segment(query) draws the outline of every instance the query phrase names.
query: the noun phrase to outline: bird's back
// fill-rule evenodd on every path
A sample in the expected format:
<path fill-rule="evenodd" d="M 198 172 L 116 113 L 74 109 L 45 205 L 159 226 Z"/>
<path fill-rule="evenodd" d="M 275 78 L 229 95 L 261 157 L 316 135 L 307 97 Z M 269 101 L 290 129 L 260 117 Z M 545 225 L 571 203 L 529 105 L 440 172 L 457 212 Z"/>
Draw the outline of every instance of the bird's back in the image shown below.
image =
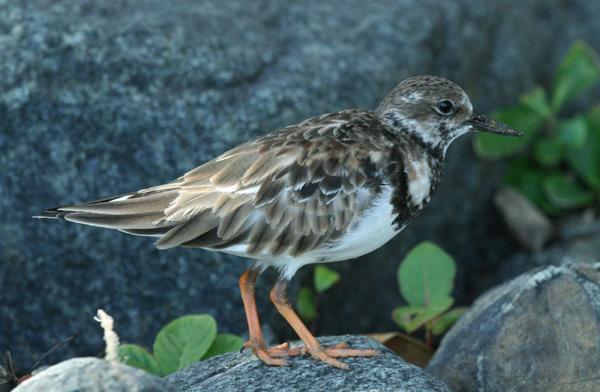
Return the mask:
<path fill-rule="evenodd" d="M 158 237 L 157 246 L 162 249 L 180 246 L 214 249 L 263 260 L 297 258 L 332 244 L 351 228 L 384 190 L 389 152 L 393 145 L 389 131 L 371 111 L 347 110 L 315 117 L 245 143 L 190 171 L 173 182 L 115 197 L 46 211 L 45 216 L 61 218 L 74 222 L 115 229 L 131 234 Z"/>

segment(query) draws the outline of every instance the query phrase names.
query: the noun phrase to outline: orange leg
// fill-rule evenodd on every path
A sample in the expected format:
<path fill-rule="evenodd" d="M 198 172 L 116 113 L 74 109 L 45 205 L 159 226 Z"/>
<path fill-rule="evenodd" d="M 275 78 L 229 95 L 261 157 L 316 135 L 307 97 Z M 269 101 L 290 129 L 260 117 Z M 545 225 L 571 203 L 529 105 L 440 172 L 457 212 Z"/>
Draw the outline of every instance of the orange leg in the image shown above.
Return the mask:
<path fill-rule="evenodd" d="M 255 285 L 259 272 L 250 268 L 240 277 L 239 282 L 240 290 L 248 325 L 249 335 L 249 342 L 244 346 L 251 347 L 256 356 L 264 362 L 269 365 L 283 366 L 289 364 L 284 358 L 274 358 L 269 354 L 265 345 L 255 300 Z"/>
<path fill-rule="evenodd" d="M 299 355 L 309 353 L 311 356 L 328 364 L 343 369 L 349 369 L 348 365 L 334 358 L 337 357 L 375 356 L 378 352 L 371 349 L 352 349 L 343 343 L 330 348 L 322 347 L 315 337 L 313 336 L 295 312 L 287 299 L 287 280 L 279 280 L 273 288 L 270 294 L 271 299 L 278 311 L 285 319 L 304 343 L 304 347 L 298 348 L 291 348 L 284 346 L 276 347 L 269 350 L 270 356 L 286 356 Z"/>

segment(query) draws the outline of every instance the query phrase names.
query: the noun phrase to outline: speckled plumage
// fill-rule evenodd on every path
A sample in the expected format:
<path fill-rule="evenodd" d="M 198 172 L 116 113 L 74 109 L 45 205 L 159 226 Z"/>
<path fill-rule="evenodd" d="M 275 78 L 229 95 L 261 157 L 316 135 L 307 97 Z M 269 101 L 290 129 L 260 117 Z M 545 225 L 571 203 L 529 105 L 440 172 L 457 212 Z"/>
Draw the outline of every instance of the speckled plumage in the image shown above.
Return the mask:
<path fill-rule="evenodd" d="M 287 282 L 303 265 L 352 259 L 377 249 L 396 235 L 427 205 L 441 178 L 441 168 L 447 148 L 456 137 L 475 129 L 511 135 L 519 133 L 482 115 L 473 116 L 470 100 L 461 88 L 446 79 L 432 76 L 408 78 L 395 87 L 376 110 L 344 110 L 315 117 L 247 142 L 190 171 L 175 181 L 124 195 L 87 203 L 47 210 L 43 216 L 115 229 L 131 234 L 158 237 L 158 248 L 194 247 L 229 253 L 254 259 L 257 263 L 240 277 L 239 284 L 249 329 L 248 345 L 265 364 L 279 366 L 289 364 L 285 357 L 310 353 L 314 358 L 339 368 L 347 369 L 348 365 L 335 358 L 378 355 L 372 349 L 354 349 L 344 344 L 324 348 L 308 330 L 287 300 Z M 270 348 L 265 346 L 254 296 L 256 280 L 259 274 L 268 267 L 278 268 L 282 275 L 269 294 L 273 304 L 306 345 L 302 348 L 292 348 L 285 344 Z"/>
<path fill-rule="evenodd" d="M 440 181 L 443 158 L 450 142 L 470 129 L 465 124 L 472 114 L 472 106 L 466 94 L 457 85 L 443 78 L 425 76 L 406 79 L 392 91 L 375 111 L 345 110 L 314 117 L 247 142 L 190 171 L 173 182 L 115 197 L 46 211 L 45 216 L 62 218 L 69 221 L 119 230 L 131 234 L 159 237 L 156 246 L 163 249 L 179 246 L 203 248 L 231 253 L 255 259 L 261 267 L 275 266 L 289 279 L 302 265 L 356 257 L 373 250 L 372 243 L 358 244 L 351 249 L 343 244 L 344 237 L 364 231 L 372 224 L 374 229 L 387 231 L 382 245 L 408 224 L 409 220 L 425 207 Z M 450 117 L 439 115 L 434 109 L 436 102 L 443 98 L 457 103 L 457 111 Z M 375 221 L 382 218 L 368 213 L 374 207 L 380 214 L 389 213 L 393 228 L 378 227 Z M 389 200 L 380 200 L 386 186 L 391 188 Z M 366 215 L 372 222 L 362 221 Z"/>

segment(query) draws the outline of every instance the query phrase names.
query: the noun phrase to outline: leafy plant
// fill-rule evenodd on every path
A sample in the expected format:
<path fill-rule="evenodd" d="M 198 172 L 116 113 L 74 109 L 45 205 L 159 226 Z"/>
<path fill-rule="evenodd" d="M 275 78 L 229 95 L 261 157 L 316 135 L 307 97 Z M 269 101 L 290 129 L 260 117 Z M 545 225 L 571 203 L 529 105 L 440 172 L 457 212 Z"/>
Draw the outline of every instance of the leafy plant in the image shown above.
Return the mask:
<path fill-rule="evenodd" d="M 505 138 L 490 134 L 478 134 L 474 140 L 474 149 L 481 158 L 490 159 L 497 159 L 509 156 L 514 157 L 510 165 L 505 178 L 506 183 L 517 189 L 548 214 L 557 215 L 572 209 L 584 207 L 600 200 L 600 105 L 596 105 L 583 112 L 564 117 L 564 105 L 600 81 L 600 63 L 596 54 L 588 45 L 580 42 L 574 44 L 565 56 L 558 68 L 551 90 L 538 87 L 520 97 L 519 104 L 495 114 L 497 119 L 525 132 L 525 138 Z"/>
<path fill-rule="evenodd" d="M 424 326 L 427 342 L 431 346 L 432 335 L 441 335 L 458 319 L 465 309 L 461 308 L 450 309 L 454 302 L 451 294 L 454 284 L 454 279 L 456 271 L 455 263 L 452 257 L 438 246 L 430 242 L 422 242 L 416 246 L 408 253 L 399 266 L 397 274 L 400 291 L 407 305 L 396 308 L 392 316 L 395 322 L 409 334 Z"/>
<path fill-rule="evenodd" d="M 183 368 L 191 363 L 225 353 L 239 350 L 243 345 L 243 339 L 238 336 L 224 333 L 218 334 L 216 321 L 209 315 L 186 315 L 173 320 L 161 329 L 157 335 L 153 347 L 153 354 L 140 346 L 133 344 L 124 344 L 119 346 L 118 351 L 121 361 L 132 366 L 160 376 L 165 376 Z"/>
<path fill-rule="evenodd" d="M 299 291 L 297 302 L 297 310 L 301 317 L 307 322 L 314 321 L 318 318 L 318 313 L 319 301 L 321 294 L 328 290 L 340 280 L 340 274 L 333 270 L 324 266 L 318 265 L 313 270 L 313 288 L 309 287 L 301 287 Z M 313 330 L 316 329 L 316 323 L 313 323 Z"/>

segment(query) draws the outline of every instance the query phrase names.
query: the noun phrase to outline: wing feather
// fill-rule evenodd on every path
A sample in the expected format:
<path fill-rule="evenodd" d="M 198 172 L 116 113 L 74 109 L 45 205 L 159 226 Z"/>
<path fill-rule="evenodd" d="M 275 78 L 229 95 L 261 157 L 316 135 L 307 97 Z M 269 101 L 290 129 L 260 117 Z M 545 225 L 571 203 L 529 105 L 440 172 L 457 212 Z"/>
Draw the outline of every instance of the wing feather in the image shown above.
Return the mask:
<path fill-rule="evenodd" d="M 117 229 L 131 234 L 160 236 L 156 244 L 161 249 L 182 246 L 209 248 L 224 250 L 242 247 L 248 256 L 260 258 L 264 254 L 275 256 L 284 254 L 296 256 L 310 251 L 323 244 L 334 240 L 346 232 L 378 193 L 383 180 L 384 155 L 380 152 L 389 147 L 390 142 L 383 136 L 382 125 L 372 113 L 364 111 L 344 111 L 313 118 L 246 143 L 190 171 L 175 181 L 123 196 L 46 211 L 46 216 L 63 218 L 71 221 Z"/>
<path fill-rule="evenodd" d="M 205 234 L 219 226 L 219 219 L 208 210 L 204 210 L 199 214 L 187 221 L 172 228 L 156 242 L 157 249 L 165 249 L 179 246 Z"/>

